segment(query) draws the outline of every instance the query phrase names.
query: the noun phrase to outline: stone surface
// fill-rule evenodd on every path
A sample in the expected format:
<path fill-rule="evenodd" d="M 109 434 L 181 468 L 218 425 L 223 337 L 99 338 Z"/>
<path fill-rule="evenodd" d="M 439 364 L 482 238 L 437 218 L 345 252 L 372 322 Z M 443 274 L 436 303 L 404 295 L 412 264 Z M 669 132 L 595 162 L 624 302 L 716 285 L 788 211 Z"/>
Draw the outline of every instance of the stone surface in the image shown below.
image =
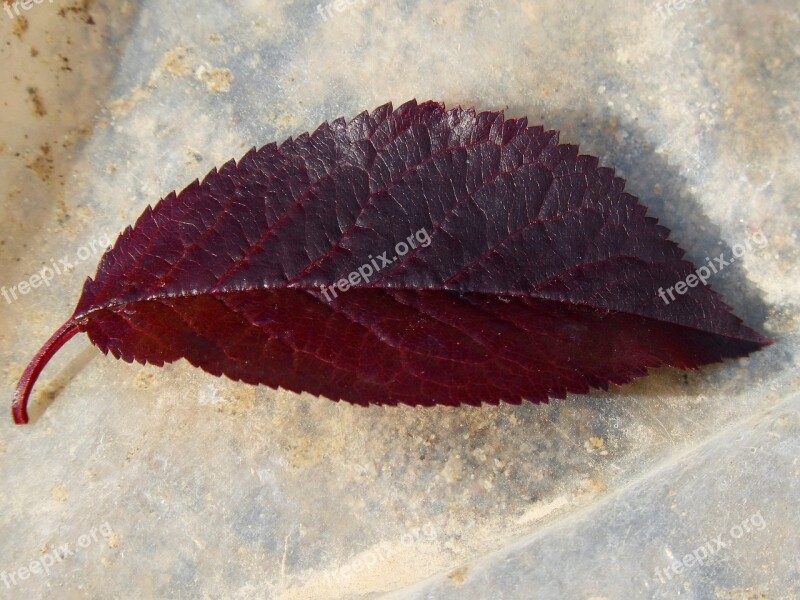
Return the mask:
<path fill-rule="evenodd" d="M 1 388 L 8 403 L 25 363 L 70 313 L 105 244 L 159 197 L 256 146 L 315 128 L 320 122 L 412 98 L 498 110 L 561 130 L 563 139 L 615 167 L 697 264 L 742 245 L 743 255 L 710 281 L 748 322 L 777 341 L 753 357 L 686 373 L 663 368 L 631 385 L 543 405 L 451 409 L 361 408 L 211 377 L 181 362 L 158 370 L 105 358 L 80 335 L 53 360 L 34 391 L 33 423 L 21 429 L 0 418 L 0 577 L 0 597 L 307 598 L 784 598 L 800 597 L 798 463 L 798 295 L 800 9 L 789 0 L 731 4 L 715 1 L 677 3 L 520 1 L 381 2 L 362 0 L 317 5 L 313 2 L 56 2 L 0 11 L 3 105 L 0 115 L 0 254 L 3 286 L 10 288 L 65 256 L 72 270 L 10 302 L 0 299 Z M 685 557 L 712 547 L 702 565 Z"/>

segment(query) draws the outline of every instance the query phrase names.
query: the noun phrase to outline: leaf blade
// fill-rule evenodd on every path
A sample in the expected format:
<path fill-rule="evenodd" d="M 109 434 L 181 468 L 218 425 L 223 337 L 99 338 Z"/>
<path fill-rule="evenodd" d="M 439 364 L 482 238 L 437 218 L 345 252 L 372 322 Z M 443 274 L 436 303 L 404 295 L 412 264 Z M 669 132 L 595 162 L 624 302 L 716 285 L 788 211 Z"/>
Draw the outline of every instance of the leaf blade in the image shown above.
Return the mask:
<path fill-rule="evenodd" d="M 125 360 L 162 364 L 183 358 L 213 374 L 360 403 L 415 404 L 539 401 L 627 381 L 661 364 L 689 368 L 754 351 L 771 342 L 742 323 L 710 288 L 697 285 L 671 304 L 662 304 L 657 291 L 684 279 L 696 269 L 638 199 L 624 191 L 624 181 L 570 144 L 558 144 L 558 132 L 527 126 L 527 120 L 505 120 L 503 115 L 410 101 L 395 110 L 388 104 L 345 123 L 342 118 L 292 140 L 251 151 L 147 209 L 102 258 L 95 279 L 88 279 L 71 321 L 102 350 Z M 332 285 L 361 270 L 364 279 L 339 296 Z M 642 344 L 639 338 L 647 332 L 658 344 Z M 14 406 L 26 403 L 30 387 Z"/>

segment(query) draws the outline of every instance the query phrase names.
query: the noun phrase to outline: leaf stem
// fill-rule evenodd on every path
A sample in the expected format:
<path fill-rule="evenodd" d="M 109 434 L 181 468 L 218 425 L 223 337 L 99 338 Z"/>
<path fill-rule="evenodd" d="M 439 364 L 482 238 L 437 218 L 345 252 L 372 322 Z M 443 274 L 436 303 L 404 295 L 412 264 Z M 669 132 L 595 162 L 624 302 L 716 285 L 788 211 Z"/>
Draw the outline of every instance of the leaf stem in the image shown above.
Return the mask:
<path fill-rule="evenodd" d="M 51 358 L 56 354 L 63 345 L 79 332 L 79 325 L 71 319 L 65 323 L 53 334 L 27 366 L 17 386 L 12 404 L 12 413 L 15 424 L 25 424 L 29 422 L 27 406 L 31 391 L 38 377 Z"/>

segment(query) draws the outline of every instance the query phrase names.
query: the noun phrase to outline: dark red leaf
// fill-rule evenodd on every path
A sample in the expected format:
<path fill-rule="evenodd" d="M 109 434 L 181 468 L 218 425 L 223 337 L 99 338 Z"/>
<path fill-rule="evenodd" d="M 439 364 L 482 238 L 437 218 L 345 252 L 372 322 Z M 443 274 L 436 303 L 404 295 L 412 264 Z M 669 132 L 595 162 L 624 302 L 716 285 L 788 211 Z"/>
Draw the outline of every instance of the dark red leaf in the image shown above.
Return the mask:
<path fill-rule="evenodd" d="M 96 346 L 122 360 L 161 365 L 182 358 L 212 374 L 359 403 L 428 405 L 530 400 L 536 402 L 631 380 L 660 365 L 689 368 L 752 352 L 770 342 L 743 324 L 708 286 L 697 285 L 667 304 L 658 293 L 684 279 L 696 269 L 635 197 L 623 192 L 624 181 L 572 145 L 558 145 L 558 132 L 527 126 L 526 120 L 505 120 L 502 113 L 445 108 L 437 102 L 411 102 L 393 111 L 389 104 L 349 121 L 340 119 L 280 145 L 270 144 L 226 165 L 145 211 L 102 258 L 95 279 L 88 279 L 74 314 L 35 357 L 20 381 L 12 410 L 17 423 L 27 422 L 26 404 L 33 383 L 47 361 L 76 331 L 85 331 Z"/>

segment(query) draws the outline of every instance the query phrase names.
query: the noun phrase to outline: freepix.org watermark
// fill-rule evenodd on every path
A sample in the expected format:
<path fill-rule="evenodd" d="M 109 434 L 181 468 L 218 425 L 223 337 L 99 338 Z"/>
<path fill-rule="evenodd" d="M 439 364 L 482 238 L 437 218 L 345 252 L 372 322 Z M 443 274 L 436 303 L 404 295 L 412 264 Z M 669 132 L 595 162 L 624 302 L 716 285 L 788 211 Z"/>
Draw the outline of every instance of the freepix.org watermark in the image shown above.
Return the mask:
<path fill-rule="evenodd" d="M 110 538 L 114 533 L 107 521 L 98 527 L 93 527 L 88 534 L 81 535 L 73 547 L 68 543 L 60 545 L 39 558 L 31 560 L 27 565 L 10 572 L 0 571 L 0 579 L 5 585 L 9 589 L 27 580 L 33 575 L 41 575 L 48 576 L 53 566 L 64 561 L 67 557 L 75 555 L 98 540 L 98 533 L 105 539 Z"/>
<path fill-rule="evenodd" d="M 358 3 L 362 4 L 366 4 L 366 0 L 333 0 L 335 1 L 325 4 L 318 4 L 315 9 L 322 19 L 324 21 L 333 16 L 334 12 L 339 13 L 343 12 L 348 8 Z"/>
<path fill-rule="evenodd" d="M 744 244 L 738 243 L 731 248 L 732 257 L 726 259 L 725 252 L 712 259 L 706 256 L 707 264 L 699 267 L 695 272 L 687 275 L 685 279 L 666 289 L 659 287 L 658 294 L 666 306 L 676 299 L 675 294 L 683 295 L 691 288 L 695 287 L 700 283 L 706 285 L 709 278 L 742 257 L 753 248 L 751 241 L 760 249 L 767 245 L 767 239 L 761 231 L 756 231 L 749 239 L 745 240 Z"/>
<path fill-rule="evenodd" d="M 766 528 L 766 523 L 759 510 L 757 512 L 743 520 L 740 524 L 736 524 L 731 527 L 729 533 L 730 538 L 726 538 L 721 534 L 699 546 L 690 553 L 685 554 L 680 560 L 676 559 L 670 565 L 663 569 L 656 569 L 655 576 L 662 583 L 672 579 L 673 575 L 678 575 L 695 565 L 704 565 L 706 560 L 732 544 L 734 540 L 741 539 L 744 535 L 757 531 L 761 531 Z"/>
<path fill-rule="evenodd" d="M 11 20 L 21 15 L 20 9 L 24 11 L 28 11 L 35 5 L 42 4 L 45 0 L 17 0 L 12 3 L 7 0 L 2 0 L 3 7 Z M 51 5 L 54 0 L 48 0 Z"/>
<path fill-rule="evenodd" d="M 656 3 L 656 9 L 662 19 L 666 19 L 671 16 L 675 12 L 681 11 L 689 6 L 695 4 L 695 2 L 705 4 L 707 0 L 668 0 Z"/>
<path fill-rule="evenodd" d="M 367 284 L 372 277 L 385 267 L 390 265 L 413 249 L 420 247 L 426 247 L 430 245 L 431 239 L 426 229 L 422 228 L 408 237 L 405 241 L 398 242 L 395 247 L 396 256 L 387 258 L 388 250 L 375 257 L 368 255 L 369 261 L 344 278 L 329 286 L 321 285 L 320 289 L 328 302 L 337 297 L 337 287 L 340 292 L 345 292 L 362 281 Z"/>
<path fill-rule="evenodd" d="M 421 527 L 413 528 L 399 538 L 400 544 L 389 544 L 382 542 L 378 546 L 359 555 L 348 564 L 337 569 L 332 573 L 327 571 L 324 576 L 327 585 L 333 587 L 341 584 L 346 580 L 363 571 L 370 571 L 380 563 L 389 560 L 397 554 L 421 542 L 431 542 L 437 538 L 437 532 L 432 523 L 426 523 Z"/>
<path fill-rule="evenodd" d="M 97 240 L 91 240 L 85 245 L 80 247 L 76 252 L 76 258 L 73 262 L 70 256 L 66 255 L 59 259 L 51 259 L 50 263 L 28 278 L 9 288 L 5 286 L 0 287 L 0 293 L 9 305 L 21 296 L 29 293 L 34 289 L 44 286 L 48 287 L 56 275 L 62 275 L 72 270 L 76 262 L 82 262 L 113 244 L 107 234 L 105 234 Z"/>

